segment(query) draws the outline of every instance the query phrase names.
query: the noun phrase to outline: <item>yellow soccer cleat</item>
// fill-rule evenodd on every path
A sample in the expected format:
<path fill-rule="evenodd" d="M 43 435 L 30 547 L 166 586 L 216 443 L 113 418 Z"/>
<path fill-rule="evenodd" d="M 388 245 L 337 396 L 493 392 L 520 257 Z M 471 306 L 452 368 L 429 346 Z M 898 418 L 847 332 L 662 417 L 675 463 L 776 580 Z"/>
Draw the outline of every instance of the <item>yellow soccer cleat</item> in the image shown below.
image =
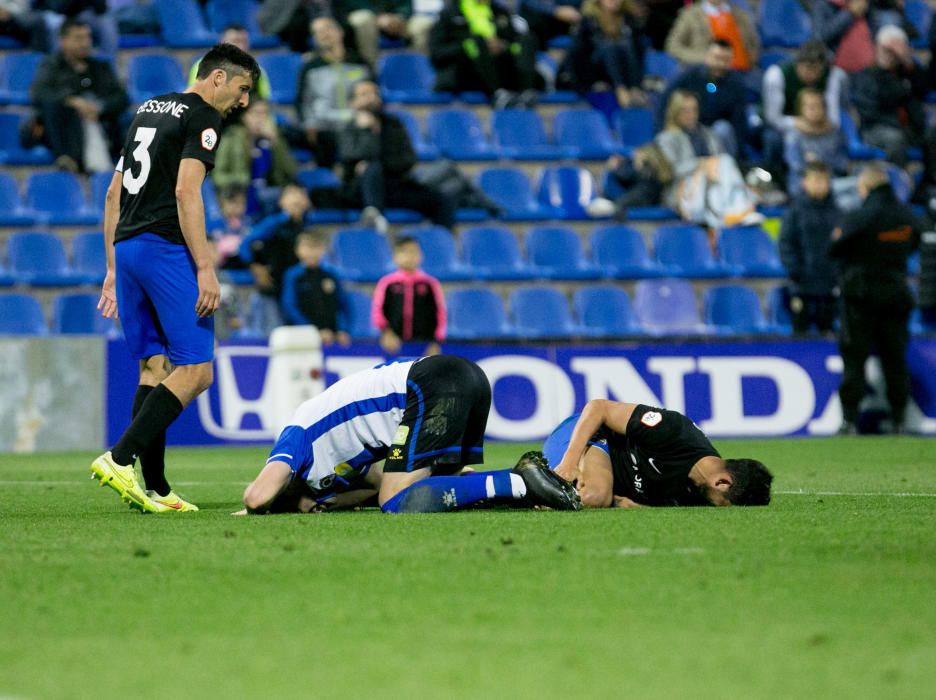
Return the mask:
<path fill-rule="evenodd" d="M 97 458 L 92 462 L 91 469 L 92 478 L 99 480 L 101 486 L 108 486 L 119 494 L 124 501 L 144 511 L 143 505 L 148 499 L 144 490 L 137 478 L 133 465 L 123 466 L 114 462 L 110 450 Z"/>
<path fill-rule="evenodd" d="M 174 512 L 196 512 L 200 509 L 194 504 L 186 501 L 172 491 L 167 496 L 161 496 L 154 491 L 146 491 L 148 506 L 152 506 L 153 510 L 147 509 L 147 512 L 161 513 Z M 131 502 L 131 507 L 135 507 Z"/>

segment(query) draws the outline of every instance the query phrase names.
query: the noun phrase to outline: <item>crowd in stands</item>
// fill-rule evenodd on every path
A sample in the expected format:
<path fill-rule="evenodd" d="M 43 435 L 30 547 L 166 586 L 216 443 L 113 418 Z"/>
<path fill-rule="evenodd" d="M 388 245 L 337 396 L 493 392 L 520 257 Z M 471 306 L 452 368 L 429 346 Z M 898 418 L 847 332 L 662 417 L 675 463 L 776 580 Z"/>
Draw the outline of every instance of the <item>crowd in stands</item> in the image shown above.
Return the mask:
<path fill-rule="evenodd" d="M 226 120 L 211 183 L 222 213 L 213 226 L 220 268 L 253 278 L 257 327 L 267 332 L 280 323 L 318 325 L 326 342 L 349 343 L 355 309 L 327 237 L 313 224 L 329 218 L 390 234 L 391 210 L 407 210 L 403 222 L 425 219 L 454 233 L 471 193 L 476 207 L 510 218 L 497 186 L 483 195 L 447 161 L 433 177 L 420 160 L 511 160 L 514 142 L 488 141 L 475 113 L 452 108 L 450 102 L 491 106 L 493 125 L 522 124 L 513 134 L 538 161 L 588 159 L 606 161 L 605 191 L 580 212 L 581 217 L 625 219 L 637 208 L 652 207 L 707 230 L 712 247 L 725 227 L 758 225 L 781 204 L 780 253 L 790 279 L 794 330 L 832 328 L 834 269 L 823 250 L 841 214 L 858 203 L 854 174 L 857 160 L 885 159 L 925 211 L 936 190 L 936 130 L 927 128 L 926 97 L 936 89 L 936 60 L 927 65 L 923 49 L 936 47 L 936 25 L 909 0 L 762 0 L 752 9 L 745 0 L 449 0 L 422 4 L 401 0 L 278 0 L 223 2 L 212 0 L 0 0 L 0 41 L 6 49 L 43 52 L 28 90 L 29 114 L 20 124 L 20 149 L 48 148 L 55 168 L 80 175 L 112 171 L 139 94 L 118 76 L 120 46 L 171 45 L 166 14 L 193 7 L 212 34 L 187 48 L 201 50 L 215 39 L 266 55 L 286 56 L 294 71 L 264 71 L 246 109 Z M 369 318 L 388 353 L 412 340 L 435 352 L 446 333 L 445 298 L 436 279 L 423 272 L 419 239 L 396 239 L 392 257 L 398 269 L 378 281 Z M 431 113 L 425 137 L 388 73 L 390 56 L 415 56 L 402 82 L 413 86 L 424 73 L 433 81 L 410 101 L 453 114 L 447 122 Z M 544 102 L 569 111 L 568 119 L 555 119 L 554 140 L 547 137 L 537 112 Z M 770 24 L 776 6 L 800 18 L 807 33 Z M 556 208 L 530 194 L 526 220 L 549 219 Z M 283 105 L 283 94 L 294 96 L 294 112 Z M 248 6 L 248 13 L 234 18 L 233 7 Z M 467 151 L 455 147 L 478 136 Z"/>

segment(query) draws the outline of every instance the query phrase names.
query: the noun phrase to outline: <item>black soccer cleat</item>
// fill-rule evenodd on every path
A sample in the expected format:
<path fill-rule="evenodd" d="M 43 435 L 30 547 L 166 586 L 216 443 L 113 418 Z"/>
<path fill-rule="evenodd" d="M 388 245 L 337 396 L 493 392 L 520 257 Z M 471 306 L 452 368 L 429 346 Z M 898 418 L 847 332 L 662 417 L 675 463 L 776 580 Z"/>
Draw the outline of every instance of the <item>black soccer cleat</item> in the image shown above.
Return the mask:
<path fill-rule="evenodd" d="M 582 506 L 580 498 L 574 487 L 557 475 L 551 470 L 543 453 L 538 451 L 530 451 L 520 457 L 512 472 L 520 475 L 526 486 L 527 491 L 525 501 L 532 506 L 545 506 L 555 510 L 580 510 Z"/>

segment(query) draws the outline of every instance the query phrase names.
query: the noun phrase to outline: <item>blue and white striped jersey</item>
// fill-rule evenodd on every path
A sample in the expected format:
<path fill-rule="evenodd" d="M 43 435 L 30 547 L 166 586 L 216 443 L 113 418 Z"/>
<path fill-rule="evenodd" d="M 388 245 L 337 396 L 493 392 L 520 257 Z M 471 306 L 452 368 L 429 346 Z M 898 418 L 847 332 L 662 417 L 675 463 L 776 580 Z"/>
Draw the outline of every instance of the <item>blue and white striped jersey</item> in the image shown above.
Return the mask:
<path fill-rule="evenodd" d="M 285 463 L 315 491 L 330 490 L 336 479 L 346 483 L 366 472 L 369 465 L 384 459 L 401 423 L 406 404 L 407 378 L 414 359 L 381 365 L 343 378 L 318 395 L 300 405 L 285 428 L 281 432 L 267 462 L 278 461 Z"/>

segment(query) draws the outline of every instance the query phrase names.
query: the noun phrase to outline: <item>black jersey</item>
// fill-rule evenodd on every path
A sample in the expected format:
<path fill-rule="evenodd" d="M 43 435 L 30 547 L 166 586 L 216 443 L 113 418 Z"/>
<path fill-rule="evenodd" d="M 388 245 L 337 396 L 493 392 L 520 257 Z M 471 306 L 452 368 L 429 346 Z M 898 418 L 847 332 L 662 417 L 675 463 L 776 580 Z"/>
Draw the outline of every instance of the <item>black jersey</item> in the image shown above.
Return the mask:
<path fill-rule="evenodd" d="M 184 244 L 178 215 L 175 191 L 181 159 L 194 158 L 203 162 L 209 171 L 213 168 L 219 139 L 221 115 L 196 93 L 170 93 L 149 99 L 139 107 L 130 126 L 124 148 L 116 169 L 123 172 L 120 206 L 120 216 L 114 241 L 121 241 L 145 232 L 155 233 L 174 243 Z"/>
<path fill-rule="evenodd" d="M 627 497 L 638 503 L 653 506 L 698 505 L 706 503 L 687 477 L 696 461 L 709 456 L 720 456 L 703 432 L 690 419 L 677 412 L 638 404 L 628 422 L 626 434 L 619 434 L 603 426 L 594 438 L 606 441 L 612 462 L 614 494 Z"/>

